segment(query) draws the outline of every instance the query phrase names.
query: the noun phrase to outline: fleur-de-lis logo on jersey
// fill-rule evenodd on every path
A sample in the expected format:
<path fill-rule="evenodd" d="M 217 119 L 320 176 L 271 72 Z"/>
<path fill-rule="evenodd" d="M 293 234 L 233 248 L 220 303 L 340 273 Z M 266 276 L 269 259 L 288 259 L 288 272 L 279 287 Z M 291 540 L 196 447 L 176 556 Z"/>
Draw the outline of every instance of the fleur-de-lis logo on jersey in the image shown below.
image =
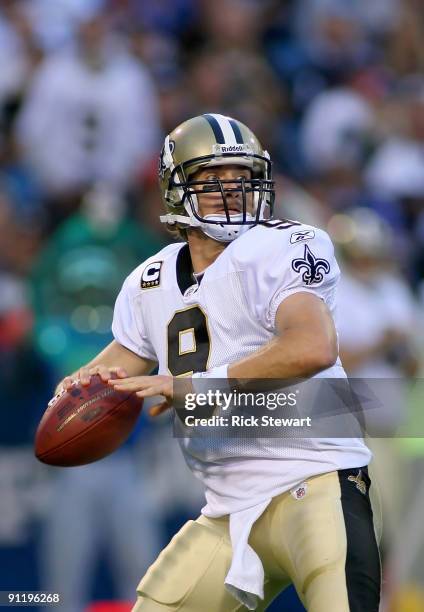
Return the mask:
<path fill-rule="evenodd" d="M 304 257 L 295 259 L 292 262 L 292 267 L 295 272 L 300 272 L 303 270 L 302 278 L 306 285 L 310 285 L 321 282 L 324 278 L 324 274 L 328 274 L 330 271 L 330 263 L 325 259 L 315 257 L 307 245 L 305 245 L 304 252 Z"/>

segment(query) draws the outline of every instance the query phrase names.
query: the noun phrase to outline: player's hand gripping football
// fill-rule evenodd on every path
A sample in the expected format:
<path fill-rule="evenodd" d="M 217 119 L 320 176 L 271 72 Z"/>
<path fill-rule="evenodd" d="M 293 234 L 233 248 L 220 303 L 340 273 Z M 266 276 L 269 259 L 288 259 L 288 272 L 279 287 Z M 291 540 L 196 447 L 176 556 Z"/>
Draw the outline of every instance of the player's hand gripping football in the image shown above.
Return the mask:
<path fill-rule="evenodd" d="M 115 379 L 107 381 L 118 391 L 134 392 L 138 397 L 143 398 L 159 395 L 164 396 L 165 400 L 151 407 L 148 413 L 152 416 L 157 416 L 172 407 L 173 399 L 173 377 L 162 375 L 149 375 Z"/>
<path fill-rule="evenodd" d="M 92 376 L 98 374 L 104 382 L 107 382 L 119 391 L 127 391 L 135 393 L 138 397 L 142 398 L 160 395 L 164 396 L 165 400 L 151 407 L 149 411 L 151 416 L 157 416 L 172 407 L 173 393 L 173 380 L 172 376 L 155 375 L 156 376 L 143 376 L 129 377 L 125 369 L 121 367 L 109 367 L 101 365 L 97 365 L 91 368 L 81 368 L 74 375 L 63 378 L 55 393 L 59 393 L 63 390 L 69 390 L 75 381 L 84 386 L 88 386 Z"/>
<path fill-rule="evenodd" d="M 63 390 L 68 391 L 76 381 L 84 386 L 88 386 L 90 383 L 91 377 L 98 374 L 105 383 L 113 377 L 126 378 L 128 375 L 125 369 L 121 367 L 110 367 L 99 365 L 90 368 L 83 367 L 73 374 L 64 378 L 56 389 L 56 393 L 60 392 Z"/>

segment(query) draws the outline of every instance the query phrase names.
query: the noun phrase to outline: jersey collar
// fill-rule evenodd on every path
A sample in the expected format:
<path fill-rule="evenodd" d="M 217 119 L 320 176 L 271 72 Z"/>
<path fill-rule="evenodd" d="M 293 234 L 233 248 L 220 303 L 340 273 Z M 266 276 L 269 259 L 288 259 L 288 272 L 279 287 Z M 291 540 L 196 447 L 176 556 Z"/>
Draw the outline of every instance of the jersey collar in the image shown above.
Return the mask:
<path fill-rule="evenodd" d="M 176 272 L 177 282 L 182 295 L 185 293 L 188 288 L 194 284 L 193 269 L 189 248 L 189 245 L 186 243 L 179 251 L 177 256 L 176 263 Z"/>

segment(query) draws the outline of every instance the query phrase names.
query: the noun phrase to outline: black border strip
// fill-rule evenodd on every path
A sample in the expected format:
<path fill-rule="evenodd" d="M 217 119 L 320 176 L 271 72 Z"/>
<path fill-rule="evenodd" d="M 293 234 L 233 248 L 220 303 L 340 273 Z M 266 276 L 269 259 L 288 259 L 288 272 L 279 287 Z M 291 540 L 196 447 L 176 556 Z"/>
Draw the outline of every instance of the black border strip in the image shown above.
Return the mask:
<path fill-rule="evenodd" d="M 381 581 L 381 567 L 378 546 L 376 540 L 373 522 L 373 514 L 369 496 L 369 490 L 371 483 L 368 474 L 368 470 L 365 466 L 361 468 L 338 470 L 338 474 L 341 492 L 341 502 L 344 518 L 347 541 L 347 554 L 345 564 L 346 585 L 348 593 L 349 607 L 351 612 L 379 612 Z M 359 485 L 366 487 L 365 492 L 360 491 Z M 358 486 L 356 480 L 360 481 Z M 349 482 L 349 477 L 353 478 Z"/>
<path fill-rule="evenodd" d="M 192 275 L 193 271 L 192 262 L 191 258 L 188 244 L 186 242 L 178 252 L 176 262 L 176 271 L 177 281 L 181 294 L 184 295 L 185 291 L 191 286 L 196 283 Z"/>

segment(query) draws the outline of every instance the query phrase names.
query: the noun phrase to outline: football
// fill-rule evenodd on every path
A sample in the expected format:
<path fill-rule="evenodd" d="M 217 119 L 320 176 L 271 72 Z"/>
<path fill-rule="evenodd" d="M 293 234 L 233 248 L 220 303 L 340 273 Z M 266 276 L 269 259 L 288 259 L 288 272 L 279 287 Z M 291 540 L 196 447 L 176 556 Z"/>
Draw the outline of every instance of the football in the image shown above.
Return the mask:
<path fill-rule="evenodd" d="M 142 409 L 142 400 L 134 394 L 115 390 L 95 374 L 87 387 L 75 382 L 69 391 L 63 391 L 51 399 L 39 424 L 35 438 L 35 455 L 42 462 L 50 465 L 66 467 L 88 464 L 107 456 L 124 443 L 133 429 Z"/>

